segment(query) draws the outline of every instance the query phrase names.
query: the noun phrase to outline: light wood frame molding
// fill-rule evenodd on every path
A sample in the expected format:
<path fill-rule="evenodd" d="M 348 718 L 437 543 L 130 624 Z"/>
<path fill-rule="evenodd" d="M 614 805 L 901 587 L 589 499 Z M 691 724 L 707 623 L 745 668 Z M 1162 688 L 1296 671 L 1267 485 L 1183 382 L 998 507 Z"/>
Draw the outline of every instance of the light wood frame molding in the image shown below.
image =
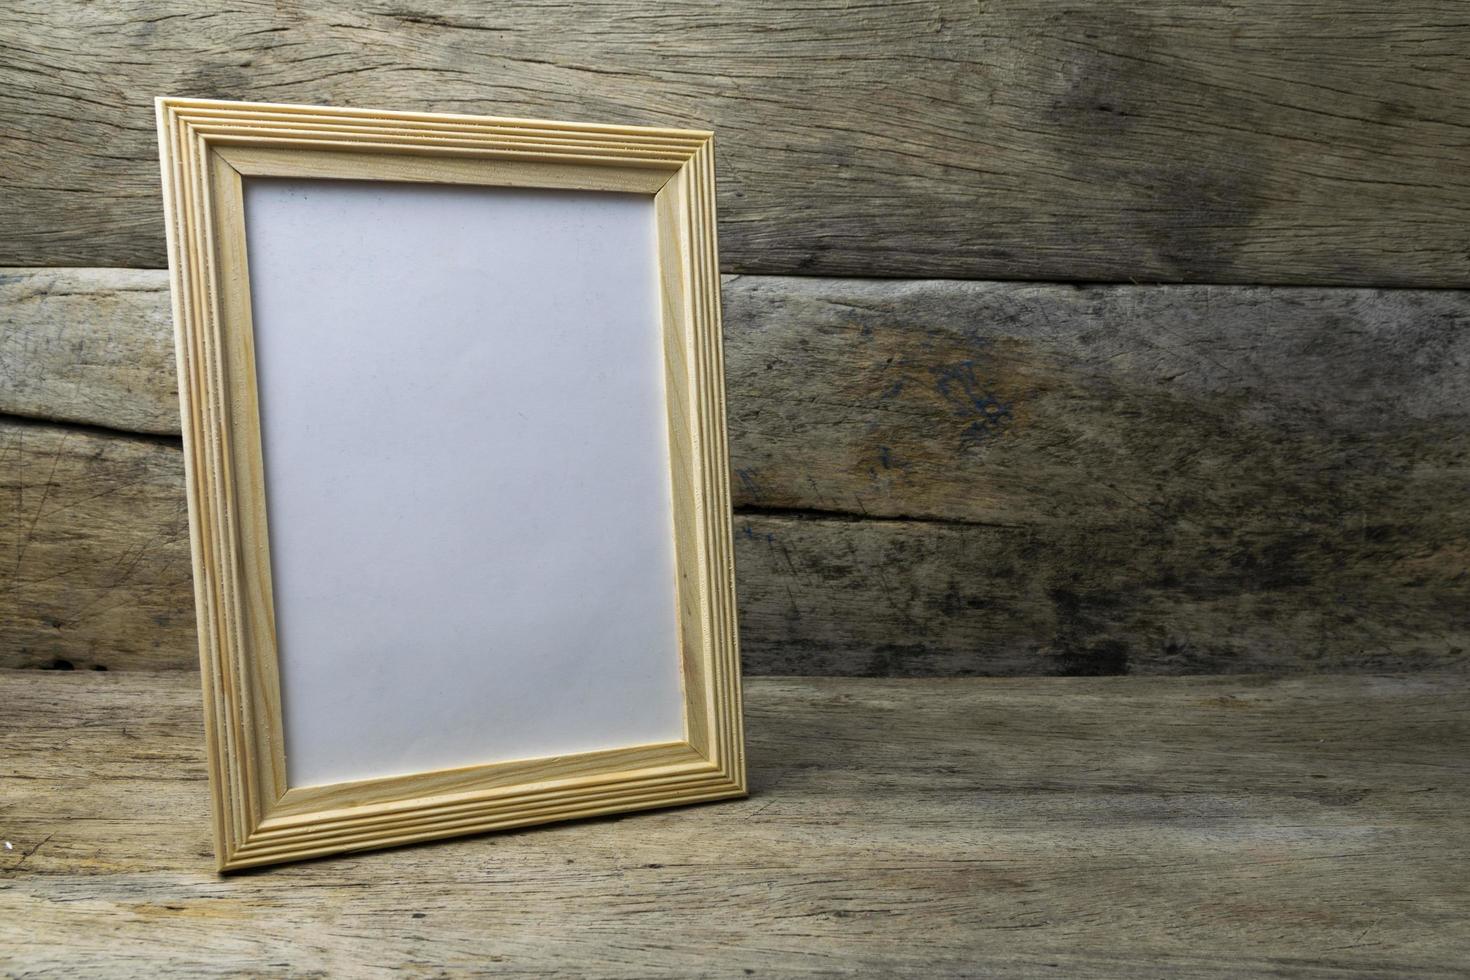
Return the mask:
<path fill-rule="evenodd" d="M 697 131 L 160 97 L 156 104 L 170 268 L 216 854 L 220 871 L 545 822 L 741 796 L 746 792 L 734 587 L 715 220 L 712 133 Z M 670 436 L 685 738 L 677 742 L 302 788 L 287 785 L 269 554 L 242 185 L 252 175 L 640 192 L 654 197 Z"/>

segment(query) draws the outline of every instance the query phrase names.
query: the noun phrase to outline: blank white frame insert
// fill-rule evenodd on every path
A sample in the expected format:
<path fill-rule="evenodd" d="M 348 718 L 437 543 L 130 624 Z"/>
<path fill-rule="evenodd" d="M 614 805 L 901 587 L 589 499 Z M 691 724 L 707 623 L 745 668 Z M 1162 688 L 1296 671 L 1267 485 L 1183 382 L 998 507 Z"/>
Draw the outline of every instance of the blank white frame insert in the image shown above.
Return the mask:
<path fill-rule="evenodd" d="M 685 735 L 679 659 L 669 435 L 661 335 L 654 203 L 649 195 L 372 181 L 246 178 L 243 191 L 287 773 L 290 788 L 681 740 Z"/>

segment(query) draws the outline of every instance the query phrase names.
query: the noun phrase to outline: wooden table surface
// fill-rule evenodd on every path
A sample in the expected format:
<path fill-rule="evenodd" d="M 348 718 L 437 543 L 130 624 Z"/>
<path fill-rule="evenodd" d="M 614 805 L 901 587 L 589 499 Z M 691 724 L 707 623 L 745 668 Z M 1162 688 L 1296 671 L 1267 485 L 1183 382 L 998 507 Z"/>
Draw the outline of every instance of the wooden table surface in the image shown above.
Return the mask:
<path fill-rule="evenodd" d="M 0 967 L 12 976 L 437 975 L 479 972 L 627 976 L 812 974 L 1074 976 L 1467 976 L 1470 956 L 1470 678 L 1450 674 L 1380 677 L 896 680 L 751 678 L 746 682 L 751 799 L 342 857 L 224 878 L 211 873 L 197 676 L 187 673 L 0 672 L 0 944 Z"/>

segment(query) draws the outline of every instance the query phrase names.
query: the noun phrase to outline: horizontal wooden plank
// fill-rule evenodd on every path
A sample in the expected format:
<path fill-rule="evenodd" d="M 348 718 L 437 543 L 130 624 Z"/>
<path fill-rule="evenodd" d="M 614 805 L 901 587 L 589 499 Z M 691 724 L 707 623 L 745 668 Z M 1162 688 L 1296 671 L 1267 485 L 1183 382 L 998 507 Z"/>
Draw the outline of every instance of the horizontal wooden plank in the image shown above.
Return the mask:
<path fill-rule="evenodd" d="M 730 422 L 738 504 L 1004 524 L 1115 525 L 1222 536 L 1241 528 L 1335 535 L 1414 516 L 1423 506 L 1449 521 L 1438 530 L 1465 526 L 1456 493 L 1470 485 L 1470 292 L 1214 287 L 1098 287 L 956 282 L 901 282 L 740 277 L 724 289 Z"/>
<path fill-rule="evenodd" d="M 1240 537 L 1240 551 L 1214 551 L 1209 541 L 1179 531 L 1140 543 L 1138 528 L 1016 527 L 744 513 L 736 516 L 737 589 L 744 664 L 747 672 L 880 675 L 1081 674 L 1423 669 L 1470 663 L 1464 563 L 1459 541 L 1425 542 L 1423 553 L 1400 555 L 1395 544 L 1366 537 L 1356 551 L 1325 552 L 1326 545 L 1261 531 Z M 46 425 L 0 422 L 0 499 L 15 501 L 18 519 L 4 522 L 0 553 L 15 556 L 5 603 L 0 605 L 0 667 L 196 668 L 193 610 L 181 452 L 167 441 Z"/>
<path fill-rule="evenodd" d="M 1464 530 L 1424 528 L 1420 552 L 1402 553 L 1400 544 L 1345 539 L 1319 542 L 1289 529 L 1242 532 L 1222 543 L 1182 530 L 1117 527 L 1000 527 L 946 523 L 786 517 L 750 513 L 736 517 L 740 625 L 744 658 L 754 673 L 892 676 L 1180 674 L 1412 670 L 1470 666 L 1470 603 Z"/>
<path fill-rule="evenodd" d="M 841 974 L 926 976 L 1215 977 L 1458 976 L 1470 955 L 1470 823 L 1470 678 L 1382 678 L 891 681 L 752 678 L 746 685 L 751 799 L 333 859 L 219 880 L 211 870 L 199 700 L 194 678 L 180 674 L 0 674 L 6 794 L 0 833 L 13 849 L 0 852 L 0 921 L 25 924 L 5 941 L 7 967 L 18 974 L 168 978 L 267 972 L 293 976 L 495 972 L 510 975 L 660 976 Z"/>
<path fill-rule="evenodd" d="M 158 270 L 100 269 L 0 269 L 0 412 L 34 418 L 82 422 L 126 431 L 178 435 L 180 431 L 168 275 Z"/>
<path fill-rule="evenodd" d="M 1238 671 L 1421 668 L 1470 662 L 1470 578 L 1464 573 L 1470 540 L 1470 292 L 1315 289 L 1080 287 L 948 282 L 906 283 L 735 277 L 724 286 L 743 648 L 751 672 L 919 674 Z M 152 540 L 173 537 L 171 562 L 186 569 L 178 455 L 169 446 L 82 433 L 62 433 L 24 428 L 4 477 L 25 502 L 19 526 L 76 555 L 27 551 L 18 593 L 37 597 L 12 608 L 6 664 L 194 665 L 191 634 L 173 618 L 160 638 L 144 611 L 162 604 L 187 617 L 192 604 L 186 575 L 173 578 L 174 596 L 118 604 L 123 627 L 84 615 L 92 598 Z M 0 409 L 106 425 L 121 414 L 173 425 L 173 389 L 160 272 L 148 303 L 115 303 L 112 271 L 8 272 L 14 378 L 50 378 L 40 409 L 0 386 Z M 72 354 L 102 321 L 138 359 L 78 368 Z M 64 316 L 47 316 L 32 277 L 74 297 Z M 109 494 L 112 485 L 134 485 L 141 466 L 147 502 Z M 89 315 L 80 297 L 91 283 L 109 317 Z M 53 573 L 83 567 L 87 590 Z M 96 514 L 56 503 L 95 496 Z"/>
<path fill-rule="evenodd" d="M 191 562 L 181 451 L 177 441 L 21 422 L 0 420 L 0 560 L 5 570 L 0 601 L 0 666 L 111 668 L 197 668 Z"/>
<path fill-rule="evenodd" d="M 1265 519 L 1273 496 L 1260 486 L 1277 480 L 1293 494 L 1333 495 L 1358 471 L 1441 471 L 1462 456 L 1470 423 L 1470 291 L 1211 287 L 1084 287 L 943 281 L 899 282 L 732 276 L 724 284 L 727 369 L 737 504 L 1005 523 L 1117 520 L 1119 510 L 1158 510 L 1157 488 L 1188 481 L 1189 497 L 1176 503 L 1180 518 L 1211 524 L 1252 497 Z M 166 272 L 143 269 L 0 269 L 0 413 L 158 433 L 179 433 Z M 1298 501 L 1307 510 L 1327 508 L 1326 500 Z"/>
<path fill-rule="evenodd" d="M 719 133 L 723 261 L 731 271 L 880 276 L 1430 285 L 1470 284 L 1470 101 L 1470 19 L 1455 1 L 1180 4 L 1171 0 L 1080 4 L 1033 0 L 912 0 L 853 9 L 845 0 L 669 5 L 630 2 L 486 7 L 464 0 L 421 9 L 399 3 L 238 4 L 205 11 L 184 0 L 95 4 L 26 0 L 11 5 L 0 38 L 0 96 L 7 122 L 0 144 L 7 193 L 0 197 L 0 264 L 161 266 L 165 257 L 150 97 L 167 94 L 705 127 Z"/>

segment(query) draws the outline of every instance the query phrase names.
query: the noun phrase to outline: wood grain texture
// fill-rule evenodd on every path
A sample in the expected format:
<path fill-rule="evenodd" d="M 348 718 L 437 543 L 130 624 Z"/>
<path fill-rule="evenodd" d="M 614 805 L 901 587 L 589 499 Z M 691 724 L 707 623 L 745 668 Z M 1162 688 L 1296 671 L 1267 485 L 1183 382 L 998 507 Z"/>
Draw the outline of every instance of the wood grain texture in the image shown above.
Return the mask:
<path fill-rule="evenodd" d="M 179 435 L 179 417 L 167 277 L 154 270 L 102 269 L 0 269 L 0 412 L 42 419 L 93 424 L 125 431 Z"/>
<path fill-rule="evenodd" d="M 1467 663 L 1463 562 L 1437 566 L 1431 554 L 1396 556 L 1387 545 L 1345 557 L 1308 551 L 1295 579 L 1222 560 L 1198 572 L 1159 564 L 1158 545 L 1140 544 L 1136 528 L 986 527 L 961 523 L 755 513 L 736 517 L 737 598 L 745 672 L 895 675 L 1189 673 L 1232 671 L 1402 670 L 1463 666 Z M 3 426 L 5 501 L 15 501 L 18 520 L 6 523 L 5 555 L 20 555 L 0 612 L 0 664 L 11 667 L 197 668 L 181 452 L 166 442 L 12 422 Z M 1184 550 L 1174 560 L 1190 562 L 1203 552 Z"/>
<path fill-rule="evenodd" d="M 0 418 L 0 666 L 77 668 L 146 667 L 197 669 L 197 648 L 181 451 L 176 439 L 159 439 Z"/>
<path fill-rule="evenodd" d="M 1334 523 L 1375 523 L 1375 515 L 1460 504 L 1435 497 L 1470 487 L 1470 292 L 1210 287 L 1081 287 L 997 283 L 868 281 L 740 277 L 725 284 L 733 443 L 739 504 L 997 524 L 1169 526 L 1206 533 L 1273 528 L 1339 534 Z"/>
<path fill-rule="evenodd" d="M 1413 669 L 1470 663 L 1470 580 L 1465 570 L 1470 541 L 1470 293 L 1439 291 L 1041 286 L 948 282 L 905 283 L 734 277 L 724 287 L 739 607 L 746 669 L 757 673 L 1000 674 Z M 147 579 L 117 583 L 125 624 L 96 621 L 29 558 L 23 590 L 51 590 L 53 628 L 39 606 L 11 606 L 23 642 L 3 651 L 8 666 L 39 665 L 58 657 L 80 664 L 193 667 L 188 628 L 175 624 L 160 638 L 138 610 L 163 603 L 186 615 L 192 601 L 182 575 L 165 601 Z M 18 511 L 105 584 L 179 507 L 181 472 L 165 444 L 109 442 L 102 433 L 72 433 L 68 446 L 94 445 L 98 460 L 89 470 L 58 469 L 72 483 L 50 491 L 79 498 L 131 482 L 137 454 L 170 473 L 147 483 L 148 503 L 114 502 L 104 522 L 64 508 Z M 55 344 L 18 341 L 17 375 L 55 378 L 42 413 L 105 425 L 120 401 L 133 413 L 162 419 L 171 400 L 160 321 L 141 306 L 111 326 L 155 359 L 153 387 L 133 388 L 132 374 L 76 369 L 65 324 L 19 303 L 12 330 L 64 338 Z M 42 500 L 52 443 L 34 442 L 25 451 L 24 499 Z M 110 303 L 112 272 L 68 272 L 71 290 L 95 281 L 100 304 Z M 59 273 L 9 270 L 19 291 Z M 187 563 L 187 547 L 174 541 L 171 561 Z"/>
<path fill-rule="evenodd" d="M 748 654 L 775 673 L 1168 672 L 1409 667 L 1470 661 L 1470 293 L 1195 287 L 1068 287 L 944 282 L 906 283 L 754 278 L 726 286 L 735 498 L 750 523 L 737 528 Z M 771 522 L 779 512 L 820 520 Z"/>
<path fill-rule="evenodd" d="M 750 513 L 736 517 L 742 645 L 749 672 L 890 676 L 1193 674 L 1412 670 L 1470 666 L 1470 622 L 1462 538 L 1425 541 L 1419 554 L 1371 544 L 1334 554 L 1331 546 L 1258 531 L 1238 558 L 1178 534 L 1107 528 L 992 527 L 926 522 L 791 518 Z M 1279 566 L 1251 567 L 1246 562 L 1255 549 L 1295 552 Z"/>
<path fill-rule="evenodd" d="M 1470 141 L 1470 19 L 1453 0 L 1209 4 L 924 0 L 854 9 L 843 0 L 674 6 L 630 2 L 485 8 L 463 0 L 423 8 L 397 3 L 240 4 L 206 11 L 184 0 L 97 5 L 29 0 L 11 5 L 0 31 L 0 98 L 3 108 L 0 263 L 159 266 L 165 263 L 150 98 L 168 94 L 708 127 L 720 131 L 723 253 L 729 271 L 1098 280 L 1463 285 L 1470 281 L 1470 177 L 1462 162 Z"/>
<path fill-rule="evenodd" d="M 757 678 L 746 681 L 752 799 L 322 861 L 221 880 L 211 873 L 200 714 L 194 679 L 180 674 L 24 674 L 0 672 L 0 739 L 6 747 L 0 878 L 0 949 L 17 975 L 192 977 L 236 974 L 410 976 L 490 970 L 507 975 L 655 976 L 861 974 L 945 976 L 1194 977 L 1460 976 L 1470 955 L 1469 680 L 1461 675 L 1260 680 L 1234 678 L 873 681 Z"/>

